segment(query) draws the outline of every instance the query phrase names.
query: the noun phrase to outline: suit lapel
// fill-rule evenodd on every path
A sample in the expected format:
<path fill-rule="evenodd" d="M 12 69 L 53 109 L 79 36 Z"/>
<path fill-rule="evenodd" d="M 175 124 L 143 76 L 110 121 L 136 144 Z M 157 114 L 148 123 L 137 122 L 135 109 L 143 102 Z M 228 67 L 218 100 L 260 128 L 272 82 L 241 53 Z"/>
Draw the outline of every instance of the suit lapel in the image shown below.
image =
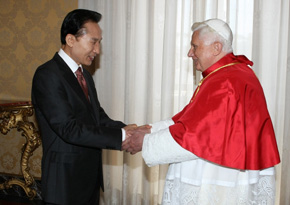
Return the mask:
<path fill-rule="evenodd" d="M 71 87 L 74 92 L 76 92 L 80 99 L 85 103 L 88 108 L 92 109 L 92 108 L 85 95 L 76 77 L 69 67 L 68 66 L 58 54 L 55 54 L 54 59 L 55 59 L 59 66 L 60 71 L 63 77 L 68 83 Z M 90 92 L 90 87 L 89 89 Z M 87 86 L 89 87 L 91 86 Z M 87 78 L 86 79 L 87 81 Z"/>
<path fill-rule="evenodd" d="M 97 98 L 96 92 L 94 88 L 95 85 L 94 84 L 91 80 L 92 80 L 91 76 L 89 75 L 91 75 L 88 71 L 84 70 L 83 74 L 88 86 L 88 90 L 90 98 L 90 104 L 92 108 L 92 112 L 94 117 L 99 124 L 99 122 L 98 117 L 95 116 L 99 116 L 99 113 L 97 112 L 99 105 L 98 107 L 99 102 Z"/>

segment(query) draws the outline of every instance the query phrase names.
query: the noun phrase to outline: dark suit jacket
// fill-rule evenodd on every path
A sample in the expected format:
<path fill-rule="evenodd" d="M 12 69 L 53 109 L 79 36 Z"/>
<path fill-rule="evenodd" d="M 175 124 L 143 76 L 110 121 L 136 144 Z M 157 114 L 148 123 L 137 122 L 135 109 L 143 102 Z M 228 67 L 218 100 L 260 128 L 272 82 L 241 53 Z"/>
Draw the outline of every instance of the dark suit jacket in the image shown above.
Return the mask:
<path fill-rule="evenodd" d="M 42 167 L 42 176 L 41 180 L 42 194 L 46 202 L 60 204 L 86 204 L 89 199 L 92 195 L 97 185 L 103 187 L 102 164 L 102 149 L 112 149 L 121 150 L 122 138 L 122 133 L 120 128 L 125 127 L 124 123 L 110 119 L 100 105 L 93 80 L 89 72 L 84 69 L 84 75 L 89 89 L 90 103 L 87 100 L 75 76 L 71 70 L 58 54 L 56 53 L 53 59 L 42 65 L 36 71 L 33 79 L 32 92 L 32 100 L 41 134 L 43 150 Z"/>

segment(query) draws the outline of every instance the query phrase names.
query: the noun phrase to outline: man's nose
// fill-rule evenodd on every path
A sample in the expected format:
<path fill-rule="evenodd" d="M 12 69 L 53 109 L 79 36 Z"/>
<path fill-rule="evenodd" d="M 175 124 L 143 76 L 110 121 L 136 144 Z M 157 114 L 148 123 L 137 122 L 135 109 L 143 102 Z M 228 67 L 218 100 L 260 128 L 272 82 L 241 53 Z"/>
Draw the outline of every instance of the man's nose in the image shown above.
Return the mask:
<path fill-rule="evenodd" d="M 187 55 L 189 56 L 187 57 L 193 57 L 194 55 L 193 49 L 191 48 L 190 48 Z"/>
<path fill-rule="evenodd" d="M 94 48 L 93 52 L 97 54 L 101 53 L 100 52 L 100 45 L 97 43 L 94 47 Z"/>

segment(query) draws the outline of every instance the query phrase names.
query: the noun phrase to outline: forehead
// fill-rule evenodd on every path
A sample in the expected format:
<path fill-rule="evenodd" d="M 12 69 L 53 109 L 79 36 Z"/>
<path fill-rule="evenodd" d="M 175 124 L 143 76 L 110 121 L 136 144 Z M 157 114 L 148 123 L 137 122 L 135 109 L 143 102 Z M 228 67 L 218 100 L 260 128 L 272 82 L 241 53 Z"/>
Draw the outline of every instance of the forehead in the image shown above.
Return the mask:
<path fill-rule="evenodd" d="M 92 22 L 88 22 L 84 24 L 84 28 L 86 28 L 87 34 L 93 35 L 92 36 L 93 38 L 97 38 L 100 39 L 102 35 L 102 31 L 98 23 Z"/>
<path fill-rule="evenodd" d="M 200 43 L 201 41 L 199 37 L 199 32 L 201 31 L 197 30 L 199 31 L 195 31 L 192 35 L 192 39 L 191 43 L 194 44 Z"/>

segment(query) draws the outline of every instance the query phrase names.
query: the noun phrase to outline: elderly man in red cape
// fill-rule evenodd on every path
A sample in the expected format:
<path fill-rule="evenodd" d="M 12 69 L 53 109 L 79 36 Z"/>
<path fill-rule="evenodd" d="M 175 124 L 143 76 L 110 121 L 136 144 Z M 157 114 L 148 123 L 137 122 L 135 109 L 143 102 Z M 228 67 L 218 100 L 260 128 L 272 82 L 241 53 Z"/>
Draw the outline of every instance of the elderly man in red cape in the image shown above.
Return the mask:
<path fill-rule="evenodd" d="M 193 32 L 190 49 L 188 54 L 193 60 L 196 69 L 202 72 L 203 78 L 196 89 L 188 105 L 179 113 L 170 119 L 152 124 L 151 133 L 144 136 L 144 132 L 136 130 L 123 144 L 124 149 L 134 154 L 142 149 L 142 154 L 147 166 L 170 163 L 166 179 L 162 204 L 275 204 L 275 171 L 274 166 L 280 162 L 273 126 L 268 112 L 263 90 L 256 76 L 250 67 L 254 64 L 244 56 L 235 56 L 232 52 L 232 32 L 227 23 L 218 19 L 211 19 L 206 21 L 195 23 L 192 28 Z"/>

